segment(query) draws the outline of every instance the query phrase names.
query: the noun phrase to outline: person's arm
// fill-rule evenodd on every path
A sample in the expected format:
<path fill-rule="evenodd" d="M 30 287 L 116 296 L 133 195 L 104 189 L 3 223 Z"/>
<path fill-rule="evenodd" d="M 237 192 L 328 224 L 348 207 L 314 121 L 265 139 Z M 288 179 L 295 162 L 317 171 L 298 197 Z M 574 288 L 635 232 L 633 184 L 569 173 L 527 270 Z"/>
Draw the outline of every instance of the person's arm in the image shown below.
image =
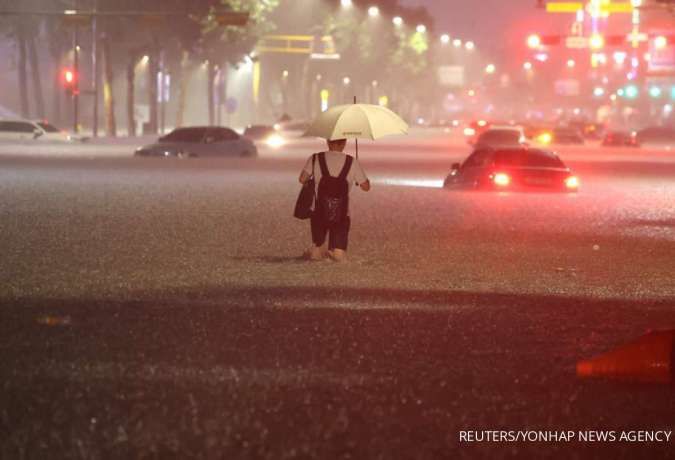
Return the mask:
<path fill-rule="evenodd" d="M 314 165 L 314 155 L 312 155 L 307 161 L 303 169 L 300 174 L 299 178 L 299 182 L 304 185 L 312 177 Z"/>

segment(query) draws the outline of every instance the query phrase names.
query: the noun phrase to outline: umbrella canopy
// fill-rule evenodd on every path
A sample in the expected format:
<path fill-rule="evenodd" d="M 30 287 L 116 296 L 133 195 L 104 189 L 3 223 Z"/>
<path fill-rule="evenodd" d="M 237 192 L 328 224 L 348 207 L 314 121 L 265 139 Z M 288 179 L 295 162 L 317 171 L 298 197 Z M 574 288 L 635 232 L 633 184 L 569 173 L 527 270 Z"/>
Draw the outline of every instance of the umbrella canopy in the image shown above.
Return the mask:
<path fill-rule="evenodd" d="M 351 104 L 332 107 L 319 115 L 313 122 L 304 136 L 315 136 L 330 140 L 337 139 L 370 139 L 374 140 L 389 135 L 408 134 L 408 125 L 397 114 L 386 108 L 378 105 L 364 104 Z"/>

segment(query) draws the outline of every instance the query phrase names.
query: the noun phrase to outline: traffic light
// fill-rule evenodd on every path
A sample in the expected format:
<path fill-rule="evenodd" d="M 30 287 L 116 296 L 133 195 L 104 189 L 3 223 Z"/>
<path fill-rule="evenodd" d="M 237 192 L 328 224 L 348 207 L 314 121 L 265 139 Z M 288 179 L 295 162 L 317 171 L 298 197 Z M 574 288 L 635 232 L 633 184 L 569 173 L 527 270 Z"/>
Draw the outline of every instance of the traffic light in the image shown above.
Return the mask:
<path fill-rule="evenodd" d="M 604 39 L 604 43 L 606 46 L 613 47 L 617 47 L 625 45 L 628 43 L 628 37 L 625 35 L 609 35 L 611 36 L 606 36 Z"/>
<path fill-rule="evenodd" d="M 63 86 L 67 94 L 72 95 L 78 94 L 79 90 L 78 85 L 78 76 L 76 72 L 71 68 L 64 68 L 61 73 L 61 78 Z"/>
<path fill-rule="evenodd" d="M 527 37 L 526 43 L 528 47 L 532 49 L 536 49 L 542 46 L 557 46 L 562 44 L 564 37 L 560 35 L 549 35 L 541 36 L 537 34 L 532 34 Z"/>

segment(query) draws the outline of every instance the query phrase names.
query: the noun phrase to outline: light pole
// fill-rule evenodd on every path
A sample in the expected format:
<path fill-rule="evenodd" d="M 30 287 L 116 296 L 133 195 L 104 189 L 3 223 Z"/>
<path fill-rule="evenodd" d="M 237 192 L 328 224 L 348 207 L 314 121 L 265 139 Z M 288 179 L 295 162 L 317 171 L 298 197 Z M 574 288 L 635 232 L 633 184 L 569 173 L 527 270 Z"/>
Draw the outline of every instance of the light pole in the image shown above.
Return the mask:
<path fill-rule="evenodd" d="M 93 0 L 92 33 L 92 84 L 93 106 L 93 120 L 92 133 L 94 138 L 98 137 L 98 76 L 97 53 L 98 48 L 97 43 L 98 43 L 97 30 L 97 12 L 98 0 Z"/>
<path fill-rule="evenodd" d="M 76 21 L 73 31 L 73 70 L 76 77 L 72 95 L 73 111 L 73 131 L 75 134 L 79 133 L 79 77 L 80 73 L 79 64 L 79 53 L 80 49 L 79 42 L 79 28 Z M 76 12 L 78 8 L 78 0 L 74 0 L 74 11 Z"/>

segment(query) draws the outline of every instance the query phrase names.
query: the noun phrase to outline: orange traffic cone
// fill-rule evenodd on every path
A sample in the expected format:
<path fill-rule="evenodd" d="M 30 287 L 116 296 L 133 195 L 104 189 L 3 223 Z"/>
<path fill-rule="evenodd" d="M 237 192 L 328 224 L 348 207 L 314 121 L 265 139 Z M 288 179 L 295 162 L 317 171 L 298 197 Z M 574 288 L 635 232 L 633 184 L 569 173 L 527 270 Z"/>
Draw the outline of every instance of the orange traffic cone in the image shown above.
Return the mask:
<path fill-rule="evenodd" d="M 586 378 L 599 377 L 619 379 L 639 382 L 662 383 L 669 383 L 674 382 L 675 367 L 674 363 L 675 355 L 675 330 L 655 331 L 649 332 L 635 341 L 619 347 L 612 351 L 589 360 L 577 362 L 576 370 L 577 376 Z"/>

